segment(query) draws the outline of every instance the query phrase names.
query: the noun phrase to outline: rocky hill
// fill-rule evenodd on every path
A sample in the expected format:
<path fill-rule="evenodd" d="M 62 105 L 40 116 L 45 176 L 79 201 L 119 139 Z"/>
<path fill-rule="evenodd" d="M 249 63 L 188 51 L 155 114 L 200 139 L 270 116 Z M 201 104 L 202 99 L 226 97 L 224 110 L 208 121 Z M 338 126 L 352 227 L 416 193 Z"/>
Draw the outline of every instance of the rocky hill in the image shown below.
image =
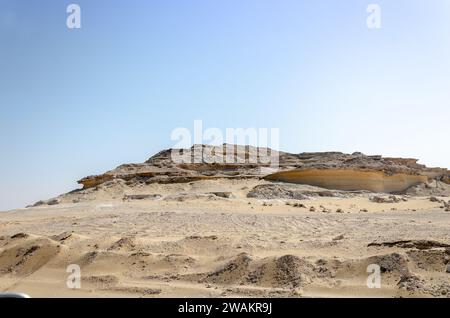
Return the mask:
<path fill-rule="evenodd" d="M 335 152 L 294 154 L 241 146 L 210 147 L 201 145 L 181 152 L 185 162 L 180 162 L 180 150 L 164 150 L 143 163 L 122 165 L 106 173 L 79 180 L 84 187 L 23 209 L 0 213 L 0 291 L 13 289 L 37 296 L 91 297 L 96 294 L 108 297 L 126 296 L 149 297 L 450 297 L 450 194 L 449 173 L 446 169 L 428 168 L 417 163 L 416 159 L 386 158 L 358 153 L 346 154 Z M 78 264 L 83 274 L 81 290 L 70 290 L 65 285 L 68 264 Z M 380 267 L 383 288 L 367 288 L 368 271 L 374 264 Z M 220 162 L 224 155 L 230 159 Z"/>
<path fill-rule="evenodd" d="M 442 168 L 430 168 L 417 163 L 418 159 L 382 157 L 378 155 L 370 156 L 358 152 L 351 154 L 334 152 L 301 153 L 297 154 L 275 151 L 270 149 L 247 146 L 225 145 L 221 146 L 195 145 L 191 149 L 165 150 L 153 156 L 144 163 L 132 164 L 125 164 L 103 174 L 86 177 L 78 181 L 86 189 L 96 187 L 106 182 L 114 180 L 123 180 L 127 185 L 161 183 L 182 183 L 208 179 L 226 178 L 233 179 L 253 178 L 292 183 L 304 184 L 337 190 L 366 190 L 376 192 L 399 192 L 404 191 L 411 187 L 434 180 L 440 181 L 448 184 L 450 179 L 450 171 Z M 184 155 L 184 161 L 178 163 L 173 160 L 173 153 L 180 153 Z M 276 158 L 276 163 L 263 160 L 263 154 L 266 158 Z"/>

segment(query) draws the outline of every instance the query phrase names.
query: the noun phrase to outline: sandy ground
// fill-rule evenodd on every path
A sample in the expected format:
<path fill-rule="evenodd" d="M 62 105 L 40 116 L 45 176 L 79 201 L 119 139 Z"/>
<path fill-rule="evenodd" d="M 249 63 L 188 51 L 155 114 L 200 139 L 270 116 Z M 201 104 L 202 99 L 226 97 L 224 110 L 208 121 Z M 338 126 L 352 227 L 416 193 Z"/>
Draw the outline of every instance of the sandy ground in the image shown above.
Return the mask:
<path fill-rule="evenodd" d="M 245 196 L 252 187 L 263 182 L 252 180 L 235 181 L 200 181 L 189 184 L 149 185 L 133 189 L 133 193 L 157 193 L 163 195 L 161 199 L 123 201 L 122 197 L 129 189 L 102 189 L 94 193 L 76 193 L 66 196 L 60 204 L 9 211 L 0 213 L 0 291 L 23 292 L 36 297 L 274 297 L 450 297 L 449 248 L 445 246 L 450 243 L 450 212 L 445 212 L 440 202 L 431 202 L 429 197 L 408 197 L 397 203 L 376 203 L 369 200 L 369 193 L 347 198 L 321 197 L 298 201 L 282 199 L 272 200 L 249 199 Z M 67 288 L 67 266 L 77 264 L 81 270 L 81 289 Z M 371 264 L 379 265 L 381 270 L 381 288 L 367 288 L 368 275 L 367 267 Z M 234 198 L 201 196 L 206 191 L 231 191 Z M 180 199 L 180 193 L 190 193 L 187 197 Z M 300 202 L 304 207 L 293 205 Z"/>

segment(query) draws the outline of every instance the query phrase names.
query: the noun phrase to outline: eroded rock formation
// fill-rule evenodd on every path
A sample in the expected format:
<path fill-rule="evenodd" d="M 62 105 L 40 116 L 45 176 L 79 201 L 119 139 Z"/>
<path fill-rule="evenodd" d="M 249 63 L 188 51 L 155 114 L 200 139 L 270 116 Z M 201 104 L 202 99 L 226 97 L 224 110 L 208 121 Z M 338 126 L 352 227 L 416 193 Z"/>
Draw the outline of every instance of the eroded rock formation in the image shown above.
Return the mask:
<path fill-rule="evenodd" d="M 226 178 L 265 178 L 266 180 L 306 184 L 329 189 L 342 190 L 367 190 L 377 192 L 396 192 L 403 191 L 412 186 L 434 179 L 448 183 L 450 179 L 450 173 L 447 169 L 437 168 L 430 168 L 417 163 L 418 159 L 402 158 L 385 158 L 381 156 L 368 156 L 361 153 L 346 154 L 338 152 L 304 153 L 296 154 L 280 152 L 265 148 L 258 148 L 247 146 L 226 145 L 220 146 L 196 145 L 189 149 L 169 150 L 162 151 L 143 163 L 137 164 L 126 164 L 100 175 L 85 177 L 78 182 L 86 188 L 91 188 L 112 180 L 123 180 L 129 184 L 146 183 L 175 183 L 190 182 L 203 179 Z M 181 163 L 174 162 L 172 154 L 183 153 L 185 161 Z M 272 162 L 267 161 L 267 157 L 272 158 Z M 273 158 L 278 158 L 274 165 Z"/>
<path fill-rule="evenodd" d="M 376 192 L 384 192 L 388 193 L 405 191 L 410 187 L 422 183 L 428 182 L 428 177 L 424 175 L 409 174 L 403 173 L 396 173 L 389 175 L 382 171 L 373 170 L 351 169 L 342 169 L 332 168 L 330 169 L 304 169 L 284 171 L 266 176 L 265 180 L 278 181 L 311 185 L 329 189 L 350 191 L 365 190 Z"/>

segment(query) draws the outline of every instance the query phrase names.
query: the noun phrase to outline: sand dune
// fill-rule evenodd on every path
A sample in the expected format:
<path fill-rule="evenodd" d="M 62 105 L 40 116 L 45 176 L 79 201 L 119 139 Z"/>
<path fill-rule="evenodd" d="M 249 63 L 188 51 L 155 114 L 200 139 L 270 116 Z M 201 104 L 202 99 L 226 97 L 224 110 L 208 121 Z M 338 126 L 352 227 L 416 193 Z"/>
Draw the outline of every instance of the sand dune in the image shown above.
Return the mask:
<path fill-rule="evenodd" d="M 231 181 L 218 179 L 183 184 L 151 185 L 142 186 L 137 193 L 160 194 L 160 199 L 121 200 L 128 187 L 112 185 L 93 191 L 94 200 L 88 194 L 72 193 L 59 198 L 60 203 L 1 213 L 0 218 L 0 290 L 26 292 L 32 296 L 95 297 L 101 296 L 142 297 L 204 296 L 217 297 L 235 296 L 282 297 L 348 297 L 357 296 L 380 297 L 414 296 L 445 297 L 450 294 L 450 275 L 447 270 L 450 254 L 450 220 L 442 202 L 449 198 L 412 197 L 404 195 L 389 204 L 370 199 L 374 194 L 367 192 L 329 194 L 325 189 L 296 185 L 290 185 L 307 197 L 299 200 L 287 197 L 273 198 L 273 190 L 268 199 L 247 197 L 255 187 L 270 184 L 266 181 L 250 180 Z M 367 265 L 380 264 L 382 279 L 382 289 L 368 289 L 367 284 Z M 68 264 L 78 264 L 81 268 L 81 289 L 69 289 L 66 285 Z M 232 192 L 232 198 L 199 195 L 214 191 Z M 196 194 L 188 200 L 176 200 L 180 192 Z"/>
<path fill-rule="evenodd" d="M 168 151 L 163 151 L 142 164 L 123 165 L 102 175 L 81 179 L 84 188 L 44 201 L 40 201 L 28 208 L 0 213 L 0 290 L 22 292 L 41 297 L 250 297 L 450 297 L 450 185 L 445 182 L 446 169 L 423 167 L 415 159 L 387 158 L 359 154 L 326 153 L 280 154 L 280 171 L 274 176 L 293 178 L 290 183 L 263 180 L 272 171 L 265 165 L 245 163 L 237 164 L 172 164 Z M 67 284 L 69 265 L 77 265 L 81 271 L 81 288 L 71 288 Z M 369 266 L 378 265 L 381 277 L 381 288 L 368 288 Z M 298 178 L 306 178 L 305 171 L 313 171 L 313 179 L 297 184 Z"/>

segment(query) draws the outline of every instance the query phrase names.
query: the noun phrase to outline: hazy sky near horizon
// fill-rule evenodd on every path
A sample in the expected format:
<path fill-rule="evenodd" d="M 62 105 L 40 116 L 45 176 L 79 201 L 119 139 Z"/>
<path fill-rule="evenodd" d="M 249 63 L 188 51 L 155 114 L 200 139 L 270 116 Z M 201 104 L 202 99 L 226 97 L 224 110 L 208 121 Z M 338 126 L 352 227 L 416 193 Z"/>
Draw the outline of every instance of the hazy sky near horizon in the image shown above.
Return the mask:
<path fill-rule="evenodd" d="M 450 0 L 398 0 L 394 1 L 332 0 L 218 0 L 118 1 L 96 0 L 50 1 L 0 0 L 0 210 L 23 207 L 40 199 L 46 199 L 76 188 L 76 180 L 87 175 L 101 173 L 123 163 L 142 162 L 160 149 L 172 147 L 171 132 L 178 127 L 193 129 L 194 120 L 201 119 L 205 128 L 280 128 L 280 149 L 291 152 L 316 151 L 338 151 L 420 158 L 420 162 L 432 166 L 450 167 Z M 366 7 L 373 2 L 381 6 L 381 29 L 368 29 Z M 81 29 L 68 29 L 66 8 L 72 2 L 81 6 Z"/>

